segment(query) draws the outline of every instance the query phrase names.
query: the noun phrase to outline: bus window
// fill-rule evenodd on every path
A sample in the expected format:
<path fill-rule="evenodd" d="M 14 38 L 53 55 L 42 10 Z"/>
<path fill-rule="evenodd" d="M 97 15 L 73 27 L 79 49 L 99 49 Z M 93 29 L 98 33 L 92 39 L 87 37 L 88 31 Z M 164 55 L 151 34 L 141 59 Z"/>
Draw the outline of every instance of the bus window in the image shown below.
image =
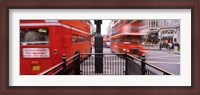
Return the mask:
<path fill-rule="evenodd" d="M 140 44 L 141 42 L 141 36 L 126 36 L 124 37 L 123 38 L 123 42 L 127 44 Z"/>
<path fill-rule="evenodd" d="M 79 36 L 79 42 L 84 42 L 84 37 L 83 36 Z"/>
<path fill-rule="evenodd" d="M 76 35 L 72 35 L 72 41 L 73 43 L 77 43 L 78 41 L 78 36 Z"/>
<path fill-rule="evenodd" d="M 48 44 L 49 42 L 49 33 L 47 28 L 20 28 L 20 44 L 23 45 L 35 45 Z"/>
<path fill-rule="evenodd" d="M 86 37 L 86 42 L 90 42 L 90 37 Z"/>

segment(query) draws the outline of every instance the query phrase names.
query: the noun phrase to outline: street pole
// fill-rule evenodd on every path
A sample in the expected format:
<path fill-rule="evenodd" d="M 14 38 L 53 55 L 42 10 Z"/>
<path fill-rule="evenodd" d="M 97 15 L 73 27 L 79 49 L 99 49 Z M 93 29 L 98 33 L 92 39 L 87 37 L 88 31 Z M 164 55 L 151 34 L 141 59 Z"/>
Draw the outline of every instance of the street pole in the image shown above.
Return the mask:
<path fill-rule="evenodd" d="M 103 38 L 101 34 L 101 28 L 102 20 L 94 20 L 95 24 L 96 24 L 96 28 L 95 41 L 95 53 L 103 53 Z M 103 54 L 95 54 L 95 73 L 103 73 Z"/>

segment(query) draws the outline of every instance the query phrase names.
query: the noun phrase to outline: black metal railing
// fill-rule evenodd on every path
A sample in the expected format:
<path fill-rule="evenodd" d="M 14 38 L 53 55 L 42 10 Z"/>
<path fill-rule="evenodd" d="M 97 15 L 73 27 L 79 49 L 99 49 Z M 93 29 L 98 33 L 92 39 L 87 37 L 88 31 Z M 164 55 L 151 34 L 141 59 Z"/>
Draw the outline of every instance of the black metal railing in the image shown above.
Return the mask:
<path fill-rule="evenodd" d="M 80 70 L 82 75 L 125 75 L 126 73 L 125 67 L 125 63 L 124 54 L 116 54 L 108 53 L 110 54 L 96 53 L 82 53 L 81 56 L 87 56 L 84 58 L 85 57 L 82 57 L 82 61 L 81 61 L 82 63 L 80 65 Z M 103 57 L 103 73 L 95 73 L 95 61 L 99 61 L 94 59 L 96 58 L 94 57 Z M 96 55 L 102 55 L 100 56 L 94 56 Z M 89 56 L 90 54 L 90 57 L 87 57 Z"/>
<path fill-rule="evenodd" d="M 140 59 L 132 55 L 128 54 L 126 54 L 127 64 L 127 69 L 128 67 L 127 71 L 128 75 L 173 75 L 173 74 L 167 71 L 160 68 L 149 63 L 145 62 L 145 57 L 144 55 L 140 57 L 142 58 Z"/>
<path fill-rule="evenodd" d="M 102 53 L 81 53 L 81 55 L 79 51 L 75 51 L 77 52 L 71 57 L 67 59 L 65 54 L 63 54 L 62 59 L 63 61 L 58 64 L 39 74 L 40 75 L 46 75 L 53 74 L 50 72 L 54 72 L 53 75 L 59 74 L 66 75 L 109 75 L 173 75 L 173 74 L 169 72 L 155 66 L 146 62 L 145 61 L 145 56 L 143 56 L 140 58 L 134 56 L 126 53 L 110 53 L 106 54 Z M 95 65 L 95 61 L 99 61 L 94 59 L 96 58 L 94 57 L 102 57 L 103 61 L 103 64 L 102 73 L 96 73 L 95 70 L 96 68 L 94 67 L 99 65 Z M 100 55 L 98 56 L 95 55 Z"/>
<path fill-rule="evenodd" d="M 67 59 L 65 54 L 63 54 L 62 58 L 62 62 L 61 62 L 58 64 L 46 70 L 39 74 L 40 75 L 65 75 L 74 74 L 79 75 L 80 73 L 80 67 L 79 69 L 80 65 L 79 66 L 80 62 L 80 55 L 79 51 L 77 51 L 74 56 L 71 57 Z M 52 72 L 54 73 L 51 73 Z"/>

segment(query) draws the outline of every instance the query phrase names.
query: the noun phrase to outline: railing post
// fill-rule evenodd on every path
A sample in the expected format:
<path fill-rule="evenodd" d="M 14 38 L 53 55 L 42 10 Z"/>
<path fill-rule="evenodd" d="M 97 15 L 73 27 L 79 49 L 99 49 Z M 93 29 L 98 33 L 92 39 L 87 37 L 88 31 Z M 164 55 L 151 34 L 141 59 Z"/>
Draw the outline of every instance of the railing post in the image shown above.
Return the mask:
<path fill-rule="evenodd" d="M 75 60 L 74 64 L 73 69 L 74 67 L 74 74 L 76 75 L 80 75 L 80 51 L 79 50 L 75 52 L 75 56 L 77 54 L 79 55 L 75 58 L 74 62 Z"/>
<path fill-rule="evenodd" d="M 125 75 L 128 75 L 128 59 L 127 55 L 128 51 L 125 51 Z"/>
<path fill-rule="evenodd" d="M 146 68 L 145 70 L 146 65 L 144 61 L 145 61 L 145 55 L 142 55 L 141 60 L 141 74 L 144 75 L 145 75 L 146 71 Z"/>
<path fill-rule="evenodd" d="M 62 65 L 64 74 L 68 73 L 67 72 L 66 63 L 66 54 L 63 54 L 62 57 L 63 64 Z"/>

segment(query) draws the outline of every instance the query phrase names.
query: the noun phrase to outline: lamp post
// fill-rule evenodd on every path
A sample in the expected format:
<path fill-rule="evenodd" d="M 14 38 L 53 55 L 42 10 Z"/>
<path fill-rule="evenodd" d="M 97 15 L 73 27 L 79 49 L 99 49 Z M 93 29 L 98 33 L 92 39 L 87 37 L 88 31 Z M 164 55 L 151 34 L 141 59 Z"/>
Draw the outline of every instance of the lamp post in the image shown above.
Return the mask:
<path fill-rule="evenodd" d="M 103 38 L 101 34 L 101 28 L 102 20 L 94 20 L 94 21 L 96 25 L 96 29 L 95 40 L 95 45 L 94 43 L 95 49 L 95 53 L 103 53 Z M 103 54 L 95 54 L 95 73 L 103 73 Z"/>

